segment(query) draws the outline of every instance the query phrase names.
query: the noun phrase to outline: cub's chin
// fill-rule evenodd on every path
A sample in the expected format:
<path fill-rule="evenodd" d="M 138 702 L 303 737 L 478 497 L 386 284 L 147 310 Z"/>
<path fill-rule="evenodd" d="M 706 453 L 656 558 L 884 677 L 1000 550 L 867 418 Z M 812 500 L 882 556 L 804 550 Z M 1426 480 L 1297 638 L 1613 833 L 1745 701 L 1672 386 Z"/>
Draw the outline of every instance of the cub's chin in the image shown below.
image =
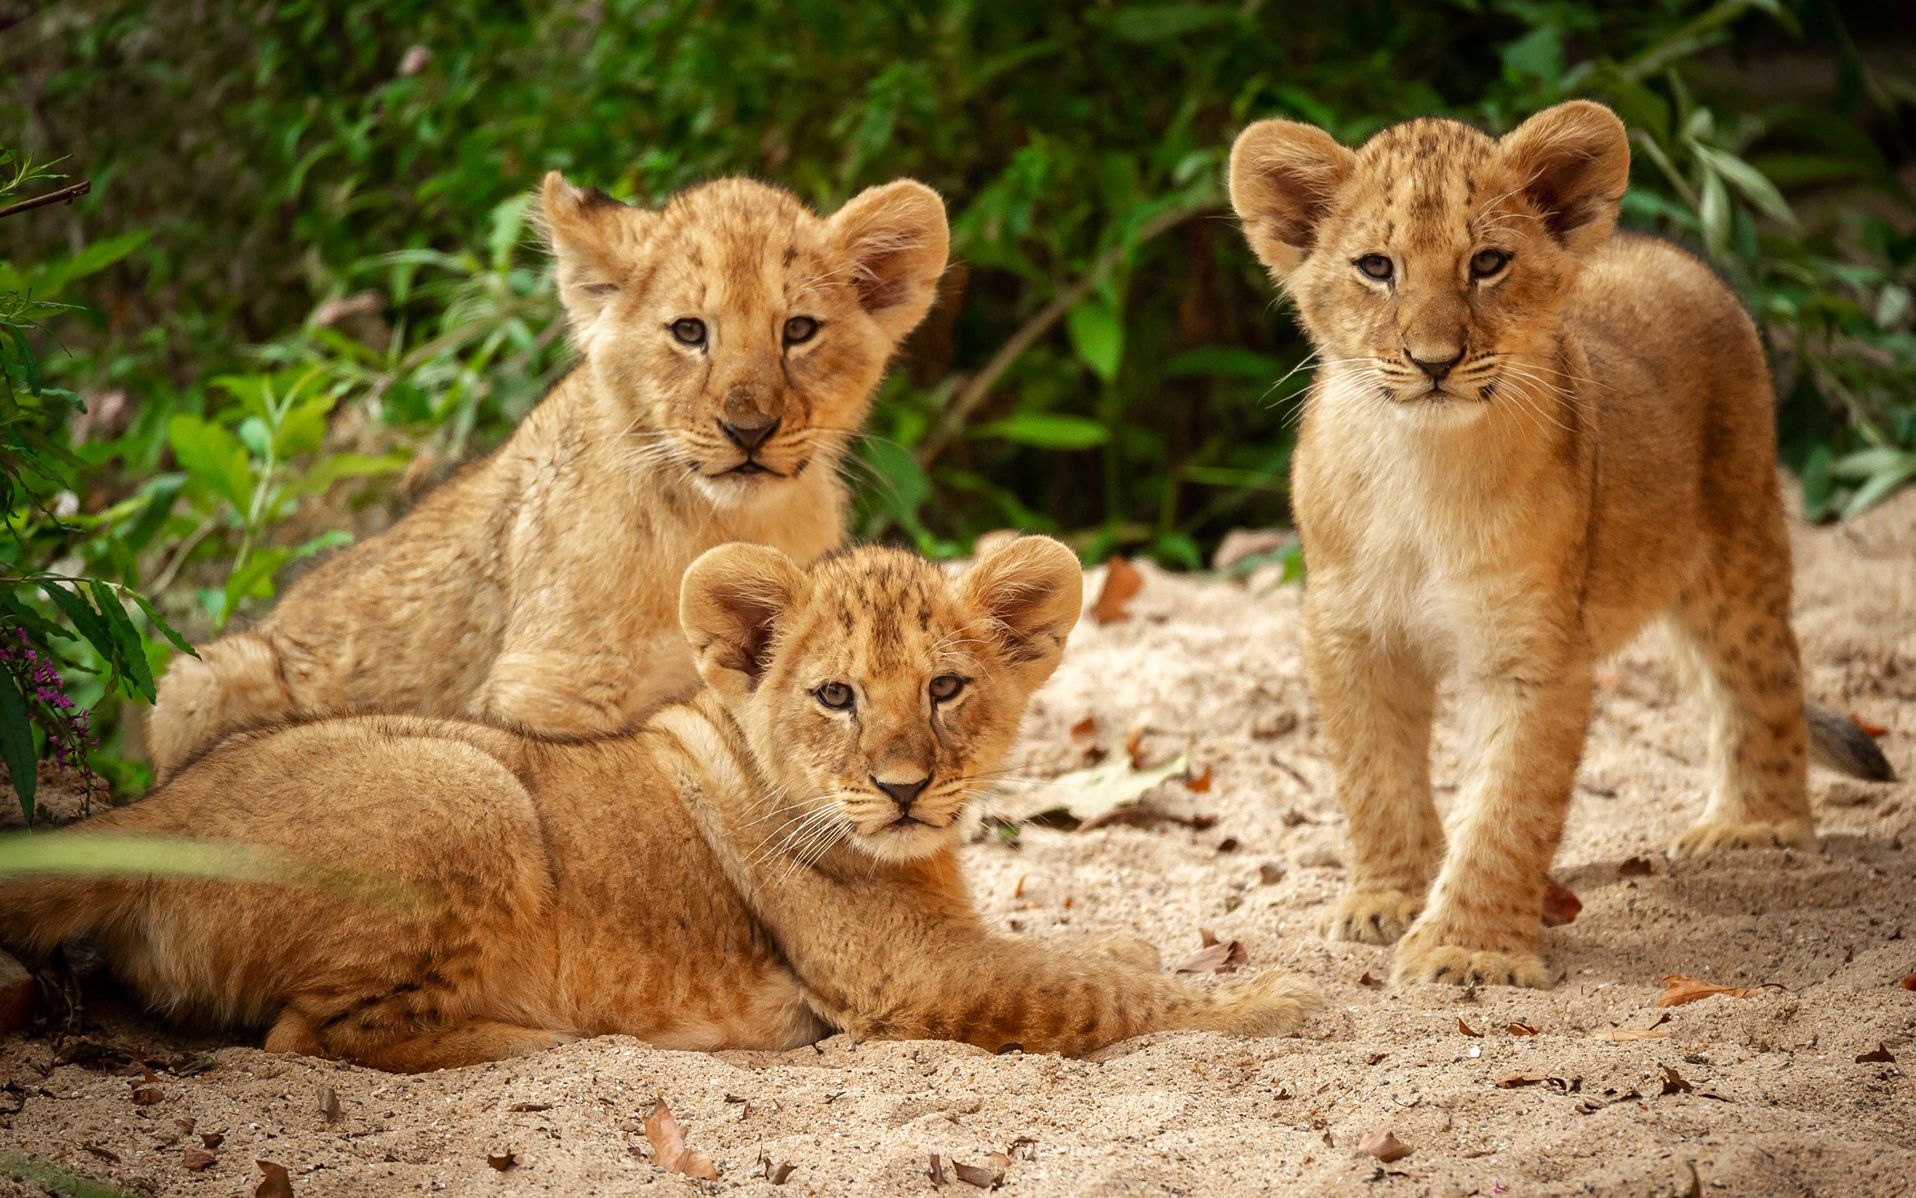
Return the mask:
<path fill-rule="evenodd" d="M 1416 395 L 1395 394 L 1389 404 L 1398 419 L 1416 427 L 1443 429 L 1464 427 L 1483 419 L 1491 404 L 1473 394 L 1424 392 Z"/>
<path fill-rule="evenodd" d="M 694 483 L 700 493 L 714 506 L 720 508 L 737 508 L 760 504 L 785 494 L 793 481 L 792 475 L 748 465 L 718 473 L 695 472 Z"/>
<path fill-rule="evenodd" d="M 958 834 L 955 822 L 939 828 L 915 821 L 899 821 L 868 829 L 860 828 L 848 841 L 867 854 L 882 861 L 906 862 L 931 856 L 956 844 Z"/>

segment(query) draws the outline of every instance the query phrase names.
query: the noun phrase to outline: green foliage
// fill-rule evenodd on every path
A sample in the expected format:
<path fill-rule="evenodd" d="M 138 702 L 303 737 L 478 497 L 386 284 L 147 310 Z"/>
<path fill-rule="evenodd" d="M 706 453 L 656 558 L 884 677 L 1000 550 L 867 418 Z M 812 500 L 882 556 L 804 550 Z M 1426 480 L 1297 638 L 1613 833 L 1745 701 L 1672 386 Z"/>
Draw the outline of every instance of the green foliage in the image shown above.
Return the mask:
<path fill-rule="evenodd" d="M 1497 130 L 1571 94 L 1605 99 L 1631 123 L 1637 159 L 1625 222 L 1695 246 L 1744 294 L 1773 351 L 1784 450 L 1817 517 L 1855 514 L 1916 476 L 1916 245 L 1900 135 L 1916 85 L 1859 48 L 1898 26 L 1893 2 L 1661 0 L 1626 7 L 1575 0 L 1452 0 L 1445 4 L 847 5 L 824 1 L 598 0 L 510 7 L 431 0 L 288 0 L 263 9 L 107 0 L 80 14 L 49 5 L 0 50 L 0 130 L 24 129 L 35 152 L 70 154 L 96 182 L 86 201 L 9 220 L 0 287 L 60 310 L 63 353 L 42 354 L 36 462 L 70 454 L 32 494 L 73 497 L 62 516 L 12 497 L 23 574 L 48 567 L 146 589 L 167 614 L 208 633 L 265 606 L 300 559 L 383 523 L 416 477 L 496 444 L 570 360 L 545 265 L 526 230 L 529 192 L 547 168 L 647 203 L 699 179 L 741 171 L 779 180 L 822 208 L 898 174 L 923 178 L 951 202 L 954 264 L 942 302 L 887 382 L 855 465 L 859 531 L 953 554 L 997 526 L 1049 531 L 1094 556 L 1120 550 L 1196 567 L 1230 526 L 1287 521 L 1285 479 L 1308 353 L 1228 218 L 1220 181 L 1231 136 L 1252 118 L 1287 114 L 1355 140 L 1406 116 L 1446 112 Z M 124 695 L 140 691 L 123 645 L 76 656 Z M 40 306 L 0 323 L 0 353 L 29 344 L 55 309 Z M 172 647 L 149 636 L 145 657 L 159 667 Z"/>

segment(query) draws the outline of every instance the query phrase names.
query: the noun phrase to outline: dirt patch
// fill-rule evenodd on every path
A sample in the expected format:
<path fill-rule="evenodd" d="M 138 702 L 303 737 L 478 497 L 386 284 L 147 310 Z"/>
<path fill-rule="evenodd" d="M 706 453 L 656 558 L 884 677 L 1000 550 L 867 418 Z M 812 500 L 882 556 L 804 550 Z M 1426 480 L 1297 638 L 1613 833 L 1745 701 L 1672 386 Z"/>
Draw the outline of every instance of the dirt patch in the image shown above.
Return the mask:
<path fill-rule="evenodd" d="M 296 1195 L 379 1195 L 423 1191 L 571 1195 L 697 1184 L 657 1168 L 644 1123 L 662 1098 L 693 1149 L 710 1155 L 724 1190 L 830 1195 L 969 1193 L 1001 1170 L 1006 1193 L 1037 1195 L 1280 1192 L 1394 1194 L 1903 1194 L 1916 1189 L 1916 994 L 1899 984 L 1916 966 L 1916 788 L 1813 778 L 1823 833 L 1818 847 L 1673 863 L 1662 851 L 1701 809 L 1705 783 L 1698 715 L 1654 638 L 1609 665 L 1558 877 L 1583 903 L 1575 922 L 1545 933 L 1546 957 L 1563 978 L 1551 992 L 1388 986 L 1388 950 L 1323 942 L 1315 927 L 1341 881 L 1342 833 L 1296 654 L 1298 589 L 1179 579 L 1148 570 L 1123 622 L 1084 626 L 1032 714 L 1020 763 L 1034 776 L 1082 765 L 1088 737 L 1119 751 L 1132 728 L 1146 757 L 1188 751 L 1208 790 L 1167 782 L 1148 802 L 1182 820 L 1023 832 L 1016 847 L 987 832 L 964 853 L 980 904 L 1007 927 L 1026 932 L 1123 932 L 1151 939 L 1172 963 L 1197 952 L 1201 927 L 1248 950 L 1251 968 L 1289 968 L 1319 980 L 1331 1001 L 1300 1039 L 1256 1042 L 1180 1032 L 1131 1041 L 1091 1061 L 983 1053 L 941 1043 L 852 1044 L 843 1037 L 784 1055 L 663 1053 L 623 1037 L 584 1042 L 515 1062 L 408 1079 L 167 1032 L 109 1000 L 93 1005 L 87 1039 L 179 1067 L 149 1076 L 109 1055 L 56 1064 L 70 1041 L 15 1039 L 0 1045 L 0 1150 L 31 1154 L 142 1193 L 248 1195 L 264 1177 L 257 1159 L 285 1165 Z M 1886 728 L 1882 744 L 1905 779 L 1916 763 L 1916 491 L 1847 526 L 1800 532 L 1798 616 L 1813 694 Z M 1657 1007 L 1670 973 L 1752 991 Z M 1455 741 L 1441 741 L 1437 776 L 1455 778 Z"/>

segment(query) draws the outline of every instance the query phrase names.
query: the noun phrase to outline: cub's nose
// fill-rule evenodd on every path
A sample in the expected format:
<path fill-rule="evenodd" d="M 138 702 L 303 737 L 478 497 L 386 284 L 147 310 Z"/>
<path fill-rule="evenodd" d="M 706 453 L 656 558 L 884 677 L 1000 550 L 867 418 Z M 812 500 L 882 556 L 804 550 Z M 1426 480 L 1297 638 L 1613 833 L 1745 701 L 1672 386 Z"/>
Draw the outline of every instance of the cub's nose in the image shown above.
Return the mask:
<path fill-rule="evenodd" d="M 889 795 L 898 806 L 901 813 L 908 812 L 911 804 L 923 791 L 931 780 L 928 775 L 913 780 L 905 781 L 888 781 L 872 776 L 871 780 L 880 790 Z"/>
<path fill-rule="evenodd" d="M 1441 382 L 1460 361 L 1464 355 L 1461 348 L 1447 358 L 1440 360 L 1420 358 L 1406 346 L 1405 351 L 1407 358 L 1434 382 Z"/>
<path fill-rule="evenodd" d="M 754 451 L 774 434 L 781 424 L 781 419 L 773 417 L 759 417 L 735 422 L 722 420 L 718 422 L 723 433 L 734 444 L 749 454 Z"/>

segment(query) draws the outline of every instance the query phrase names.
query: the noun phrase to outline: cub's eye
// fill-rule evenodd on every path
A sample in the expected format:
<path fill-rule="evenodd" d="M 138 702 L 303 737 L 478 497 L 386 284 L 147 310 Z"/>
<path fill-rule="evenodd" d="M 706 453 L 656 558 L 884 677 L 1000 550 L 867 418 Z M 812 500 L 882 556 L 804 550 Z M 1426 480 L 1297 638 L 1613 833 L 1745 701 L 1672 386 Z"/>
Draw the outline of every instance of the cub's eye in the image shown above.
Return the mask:
<path fill-rule="evenodd" d="M 929 685 L 929 692 L 932 699 L 938 702 L 947 701 L 957 696 L 965 686 L 966 680 L 958 675 L 946 674 L 934 678 Z"/>
<path fill-rule="evenodd" d="M 707 331 L 704 322 L 698 319 L 686 317 L 675 320 L 669 327 L 672 334 L 677 341 L 688 346 L 702 346 L 707 340 Z"/>
<path fill-rule="evenodd" d="M 1481 279 L 1496 275 L 1510 260 L 1510 254 L 1501 250 L 1485 249 L 1477 252 L 1470 261 L 1470 270 L 1473 277 Z"/>
<path fill-rule="evenodd" d="M 1372 280 L 1381 281 L 1388 281 L 1393 276 L 1393 263 L 1388 256 L 1380 254 L 1367 254 L 1355 260 L 1355 264 L 1361 273 Z"/>
<path fill-rule="evenodd" d="M 814 337 L 820 326 L 816 319 L 804 316 L 795 316 L 786 321 L 783 328 L 784 343 L 789 346 L 805 343 Z"/>
<path fill-rule="evenodd" d="M 845 684 L 836 681 L 826 683 L 812 692 L 819 703 L 828 709 L 839 710 L 849 709 L 853 705 L 854 697 L 852 689 Z"/>

